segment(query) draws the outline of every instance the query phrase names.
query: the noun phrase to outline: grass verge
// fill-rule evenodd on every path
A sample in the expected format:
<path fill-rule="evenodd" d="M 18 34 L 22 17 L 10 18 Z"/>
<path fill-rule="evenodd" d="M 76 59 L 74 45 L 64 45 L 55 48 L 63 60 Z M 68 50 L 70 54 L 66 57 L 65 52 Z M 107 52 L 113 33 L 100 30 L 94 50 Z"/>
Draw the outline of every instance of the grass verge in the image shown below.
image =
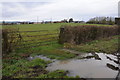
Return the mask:
<path fill-rule="evenodd" d="M 92 41 L 90 42 L 84 43 L 86 44 L 75 45 L 67 43 L 64 44 L 64 48 L 67 48 L 75 50 L 82 52 L 89 52 L 87 53 L 92 52 L 96 52 L 100 53 L 98 52 L 102 53 L 101 52 L 110 54 L 113 53 L 117 53 L 118 49 L 118 36 L 111 36 L 113 37 L 105 38 L 101 39 Z"/>

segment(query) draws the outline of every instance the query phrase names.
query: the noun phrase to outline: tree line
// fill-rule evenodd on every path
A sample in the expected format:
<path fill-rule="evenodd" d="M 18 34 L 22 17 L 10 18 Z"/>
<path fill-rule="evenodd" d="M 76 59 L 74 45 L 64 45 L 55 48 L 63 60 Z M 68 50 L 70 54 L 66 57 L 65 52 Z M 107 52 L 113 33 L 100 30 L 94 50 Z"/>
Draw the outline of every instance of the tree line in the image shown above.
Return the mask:
<path fill-rule="evenodd" d="M 115 23 L 115 18 L 113 17 L 93 17 L 95 18 L 91 18 L 88 22 L 87 20 L 87 23 L 92 24 L 103 24 L 114 25 Z"/>

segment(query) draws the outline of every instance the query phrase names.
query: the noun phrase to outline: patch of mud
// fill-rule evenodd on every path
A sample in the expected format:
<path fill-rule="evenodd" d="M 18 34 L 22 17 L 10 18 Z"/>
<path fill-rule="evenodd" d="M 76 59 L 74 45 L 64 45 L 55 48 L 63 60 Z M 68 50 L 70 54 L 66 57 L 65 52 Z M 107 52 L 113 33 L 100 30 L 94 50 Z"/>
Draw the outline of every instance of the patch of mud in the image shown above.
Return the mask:
<path fill-rule="evenodd" d="M 60 49 L 66 52 L 69 52 L 74 54 L 77 55 L 84 54 L 82 53 L 81 53 L 78 51 L 67 49 Z"/>
<path fill-rule="evenodd" d="M 17 76 L 24 75 L 27 76 L 23 78 L 32 78 L 36 77 L 41 74 L 47 74 L 49 72 L 40 66 L 34 66 L 29 68 L 32 70 L 26 71 L 19 71 L 14 74 L 15 78 Z"/>
<path fill-rule="evenodd" d="M 29 73 L 28 77 L 36 77 L 41 74 L 47 74 L 49 72 L 47 71 L 40 66 L 39 66 L 30 67 L 33 69 L 33 71 L 29 71 L 25 73 Z M 30 75 L 30 73 L 31 73 L 31 74 Z"/>
<path fill-rule="evenodd" d="M 107 66 L 108 67 L 113 70 L 119 70 L 119 68 L 114 66 L 114 65 L 108 63 L 106 64 Z"/>

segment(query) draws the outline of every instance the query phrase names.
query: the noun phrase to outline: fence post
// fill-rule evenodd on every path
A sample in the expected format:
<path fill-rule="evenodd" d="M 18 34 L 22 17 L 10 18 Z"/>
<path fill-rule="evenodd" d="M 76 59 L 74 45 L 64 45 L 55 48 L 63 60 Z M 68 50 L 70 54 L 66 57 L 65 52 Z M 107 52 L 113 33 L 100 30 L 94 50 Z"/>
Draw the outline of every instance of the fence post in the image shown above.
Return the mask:
<path fill-rule="evenodd" d="M 62 44 L 64 43 L 64 34 L 65 36 L 64 32 L 65 28 L 63 27 L 61 27 L 60 30 L 59 39 L 59 43 Z"/>
<path fill-rule="evenodd" d="M 118 28 L 118 34 L 119 36 L 120 34 L 120 18 L 115 18 L 115 24 L 117 24 Z M 118 53 L 120 53 L 120 37 L 118 36 Z"/>
<path fill-rule="evenodd" d="M 7 30 L 5 30 L 2 32 L 3 42 L 3 50 L 2 48 L 3 53 L 8 53 L 9 49 L 8 51 L 8 34 Z"/>
<path fill-rule="evenodd" d="M 118 60 L 118 65 L 119 69 L 118 74 L 116 78 L 116 80 L 119 80 L 120 78 L 120 37 L 118 36 L 118 52 L 117 56 Z M 115 18 L 115 24 L 117 24 L 118 28 L 118 34 L 119 36 L 120 34 L 120 18 Z"/>
<path fill-rule="evenodd" d="M 115 18 L 115 24 L 119 25 L 120 27 L 120 18 Z"/>

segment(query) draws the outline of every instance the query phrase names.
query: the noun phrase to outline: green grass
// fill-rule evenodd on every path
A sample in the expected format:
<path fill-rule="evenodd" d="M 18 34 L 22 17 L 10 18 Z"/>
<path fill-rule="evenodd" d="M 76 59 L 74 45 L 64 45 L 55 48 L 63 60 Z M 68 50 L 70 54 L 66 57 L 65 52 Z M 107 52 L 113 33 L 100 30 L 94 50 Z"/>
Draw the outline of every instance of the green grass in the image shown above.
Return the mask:
<path fill-rule="evenodd" d="M 41 75 L 36 78 L 57 78 L 59 78 L 58 79 L 58 80 L 62 80 L 63 79 L 59 79 L 60 78 L 81 78 L 79 76 L 73 77 L 69 77 L 65 75 L 69 72 L 62 70 L 55 70 L 57 71 L 49 72 L 51 73 Z"/>
<path fill-rule="evenodd" d="M 63 60 L 75 57 L 76 55 L 71 53 L 60 50 L 60 49 L 64 46 L 57 43 L 53 44 L 44 46 L 35 47 L 30 49 L 27 49 L 23 48 L 25 49 L 20 49 L 16 50 L 16 53 L 24 53 L 32 55 L 30 56 L 43 55 L 49 57 L 47 58 L 56 59 Z"/>
<path fill-rule="evenodd" d="M 28 24 L 14 25 L 5 25 L 1 27 L 4 28 L 19 28 L 20 31 L 34 31 L 38 30 L 36 31 L 41 30 L 59 30 L 60 27 L 64 25 L 69 25 L 73 26 L 82 25 L 90 25 L 103 26 L 112 26 L 110 25 L 95 24 L 87 24 L 73 23 L 52 23 L 54 24 L 48 23 L 50 24 Z"/>
<path fill-rule="evenodd" d="M 67 48 L 75 50 L 82 52 L 89 52 L 87 53 L 92 52 L 100 52 L 101 54 L 101 52 L 110 54 L 113 53 L 117 53 L 118 49 L 118 36 L 115 36 L 111 37 L 98 40 L 93 40 L 95 41 L 88 42 L 84 44 L 77 45 L 73 45 L 71 44 L 65 43 L 64 48 Z"/>
<path fill-rule="evenodd" d="M 65 78 L 67 73 L 66 71 L 60 70 L 56 70 L 56 71 L 48 73 L 49 74 L 43 74 L 38 76 L 37 78 Z"/>
<path fill-rule="evenodd" d="M 19 28 L 20 31 L 30 31 L 43 30 L 55 30 L 59 29 L 60 26 L 68 24 L 69 23 L 64 23 L 60 24 L 62 23 L 59 23 L 55 24 L 29 24 L 15 25 L 6 25 L 2 27 L 5 28 Z M 72 24 L 75 25 L 77 24 Z M 71 26 L 71 23 L 70 24 Z"/>
<path fill-rule="evenodd" d="M 18 61 L 14 64 L 6 66 L 3 70 L 3 75 L 5 76 L 9 76 L 16 75 L 17 72 L 25 72 L 31 70 L 28 68 L 36 66 L 41 66 L 41 68 L 45 68 L 46 64 L 50 63 L 48 62 L 46 62 L 40 59 L 36 59 L 32 61 L 31 62 L 26 60 L 20 60 Z"/>
<path fill-rule="evenodd" d="M 0 25 L 0 29 L 2 29 L 2 25 Z"/>

